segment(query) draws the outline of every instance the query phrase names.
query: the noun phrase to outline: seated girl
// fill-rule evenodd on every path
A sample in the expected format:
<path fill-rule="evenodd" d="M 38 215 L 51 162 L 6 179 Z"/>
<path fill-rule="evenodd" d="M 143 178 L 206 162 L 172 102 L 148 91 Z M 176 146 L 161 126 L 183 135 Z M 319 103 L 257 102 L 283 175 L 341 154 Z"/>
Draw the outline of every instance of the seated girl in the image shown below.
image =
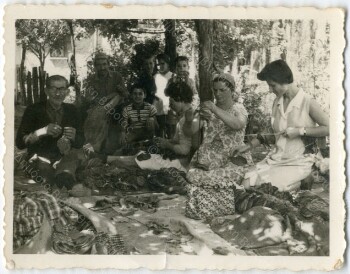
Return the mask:
<path fill-rule="evenodd" d="M 157 146 L 162 149 L 166 149 L 170 150 L 179 156 L 187 156 L 190 152 L 192 144 L 192 135 L 188 136 L 184 134 L 183 128 L 185 123 L 192 122 L 194 118 L 194 111 L 191 105 L 193 98 L 193 93 L 191 87 L 187 83 L 183 82 L 174 82 L 169 84 L 167 88 L 167 94 L 170 98 L 169 103 L 170 108 L 174 111 L 179 118 L 179 122 L 177 123 L 174 137 L 171 139 L 160 138 L 156 138 Z"/>

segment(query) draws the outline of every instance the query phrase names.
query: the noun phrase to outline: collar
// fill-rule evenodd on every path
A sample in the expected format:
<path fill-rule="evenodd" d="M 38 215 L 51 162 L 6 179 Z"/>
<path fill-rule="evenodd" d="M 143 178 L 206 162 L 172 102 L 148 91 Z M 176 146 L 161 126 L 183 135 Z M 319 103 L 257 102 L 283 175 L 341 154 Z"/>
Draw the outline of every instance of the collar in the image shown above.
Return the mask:
<path fill-rule="evenodd" d="M 291 101 L 288 106 L 287 110 L 290 109 L 292 109 L 294 107 L 300 109 L 301 107 L 302 102 L 304 97 L 304 91 L 301 89 L 299 89 L 298 93 L 296 95 Z M 278 101 L 277 104 L 277 106 L 283 106 L 283 96 L 281 96 Z"/>

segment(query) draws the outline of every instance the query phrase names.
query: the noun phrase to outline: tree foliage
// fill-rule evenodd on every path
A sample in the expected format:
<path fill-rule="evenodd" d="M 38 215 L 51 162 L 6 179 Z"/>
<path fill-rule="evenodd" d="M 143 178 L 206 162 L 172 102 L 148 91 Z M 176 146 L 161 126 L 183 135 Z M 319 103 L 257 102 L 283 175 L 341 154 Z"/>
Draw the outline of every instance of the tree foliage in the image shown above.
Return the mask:
<path fill-rule="evenodd" d="M 18 19 L 15 24 L 16 28 L 16 37 L 18 41 L 24 44 L 39 60 L 41 69 L 44 70 L 45 60 L 50 53 L 55 50 L 62 50 L 65 44 L 66 39 L 69 34 L 69 30 L 67 24 L 62 20 L 56 20 L 22 19 Z"/>
<path fill-rule="evenodd" d="M 326 29 L 312 20 L 213 20 L 213 57 L 212 64 L 207 64 L 215 71 L 228 71 L 233 74 L 238 82 L 237 87 L 242 93 L 244 101 L 249 113 L 256 114 L 267 113 L 268 105 L 265 101 L 267 91 L 264 84 L 251 80 L 256 79 L 256 75 L 251 74 L 251 70 L 257 71 L 273 58 L 285 58 L 292 67 L 299 85 L 305 87 L 305 91 L 318 98 L 327 98 L 329 91 L 329 24 Z M 110 64 L 113 70 L 119 71 L 127 83 L 140 72 L 141 61 L 145 56 L 165 52 L 171 43 L 172 55 L 186 55 L 190 59 L 197 81 L 200 61 L 198 36 L 196 32 L 195 20 L 189 20 L 117 19 L 97 20 L 75 19 L 71 21 L 74 32 L 74 40 L 89 37 L 95 32 L 100 36 L 106 37 L 110 44 Z M 66 37 L 71 35 L 66 20 L 16 20 L 17 40 L 37 56 L 43 68 L 46 56 L 53 50 L 60 50 L 67 41 Z M 177 38 L 167 44 L 166 37 Z M 88 74 L 92 73 L 92 62 L 88 66 Z M 176 53 L 174 53 L 174 42 L 176 42 Z M 170 33 L 166 26 L 172 26 Z M 325 34 L 320 38 L 320 32 Z M 326 99 L 323 105 L 327 105 Z"/>
<path fill-rule="evenodd" d="M 240 55 L 246 60 L 250 60 L 250 53 L 254 50 L 268 47 L 271 39 L 271 22 L 267 20 L 214 20 L 214 65 L 223 70 L 226 66 L 231 64 L 234 58 Z"/>

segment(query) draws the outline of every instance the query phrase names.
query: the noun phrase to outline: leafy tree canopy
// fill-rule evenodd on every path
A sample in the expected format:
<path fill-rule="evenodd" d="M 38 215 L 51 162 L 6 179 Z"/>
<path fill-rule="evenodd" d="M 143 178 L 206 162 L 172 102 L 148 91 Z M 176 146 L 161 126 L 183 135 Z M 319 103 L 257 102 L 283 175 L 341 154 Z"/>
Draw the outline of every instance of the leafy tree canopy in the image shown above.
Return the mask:
<path fill-rule="evenodd" d="M 69 33 L 68 27 L 64 20 L 47 20 L 29 19 L 31 20 L 23 19 L 18 19 L 15 24 L 16 28 L 16 35 L 17 41 L 21 42 L 25 46 L 32 51 L 34 55 L 38 57 L 42 69 L 44 68 L 45 60 L 49 53 L 54 50 L 60 50 L 64 47 L 65 40 Z"/>

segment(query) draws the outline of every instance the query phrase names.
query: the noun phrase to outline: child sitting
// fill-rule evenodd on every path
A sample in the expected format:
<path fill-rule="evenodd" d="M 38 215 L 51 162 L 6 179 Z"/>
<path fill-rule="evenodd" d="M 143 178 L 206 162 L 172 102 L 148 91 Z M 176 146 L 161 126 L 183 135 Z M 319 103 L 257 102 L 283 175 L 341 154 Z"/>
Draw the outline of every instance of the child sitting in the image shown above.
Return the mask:
<path fill-rule="evenodd" d="M 176 74 L 168 81 L 168 85 L 165 91 L 165 94 L 168 95 L 168 88 L 171 83 L 177 83 L 182 82 L 187 84 L 190 88 L 191 92 L 194 97 L 192 101 L 192 106 L 194 110 L 198 106 L 199 101 L 198 94 L 194 80 L 191 78 L 189 78 L 189 59 L 185 56 L 178 56 L 175 61 L 176 63 Z M 174 110 L 170 108 L 167 118 L 168 138 L 172 138 L 174 136 L 176 125 L 179 120 Z M 184 90 L 179 90 L 180 93 L 187 92 Z"/>
<path fill-rule="evenodd" d="M 155 107 L 149 103 L 145 102 L 146 93 L 144 88 L 141 85 L 137 84 L 132 87 L 131 96 L 132 103 L 124 107 L 122 117 L 123 115 L 123 122 L 122 126 L 124 127 L 126 134 L 126 142 L 129 143 L 142 141 L 147 139 L 151 139 L 154 137 L 155 131 L 158 126 L 155 118 L 157 111 Z"/>
<path fill-rule="evenodd" d="M 189 154 L 192 144 L 192 140 L 191 136 L 184 134 L 183 129 L 185 123 L 188 119 L 188 117 L 191 117 L 191 122 L 194 116 L 194 112 L 191 104 L 193 100 L 193 95 L 191 87 L 184 82 L 174 82 L 170 83 L 167 89 L 167 93 L 171 100 L 169 100 L 171 109 L 175 112 L 179 120 L 177 124 L 176 124 L 174 137 L 171 140 L 162 138 L 157 138 L 156 141 L 159 147 L 163 149 L 167 149 L 171 151 L 180 156 L 184 156 Z"/>
<path fill-rule="evenodd" d="M 188 119 L 197 119 L 191 105 L 193 98 L 192 90 L 186 83 L 182 82 L 175 83 L 175 82 L 168 85 L 168 94 L 170 98 L 170 105 L 180 118 L 180 119 L 176 126 L 176 130 L 174 138 L 170 140 L 163 138 L 155 138 L 155 143 L 157 144 L 158 150 L 156 152 L 153 146 L 151 151 L 141 152 L 135 156 L 110 156 L 107 158 L 107 162 L 115 162 L 117 166 L 125 168 L 138 167 L 142 169 L 154 169 L 158 170 L 162 168 L 167 168 L 174 167 L 185 172 L 190 159 L 188 156 L 190 155 L 192 144 L 192 137 L 184 134 L 183 130 L 185 123 L 193 123 Z M 166 151 L 172 152 L 171 159 L 162 153 Z"/>

